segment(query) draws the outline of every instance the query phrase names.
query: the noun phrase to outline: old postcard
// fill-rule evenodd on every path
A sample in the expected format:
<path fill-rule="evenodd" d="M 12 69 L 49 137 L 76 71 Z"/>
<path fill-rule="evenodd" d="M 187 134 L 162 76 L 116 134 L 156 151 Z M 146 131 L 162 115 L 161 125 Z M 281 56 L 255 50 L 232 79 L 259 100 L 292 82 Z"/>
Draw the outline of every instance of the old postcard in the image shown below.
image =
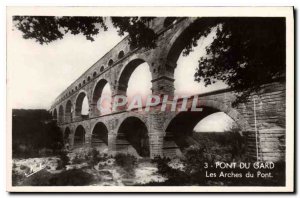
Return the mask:
<path fill-rule="evenodd" d="M 7 191 L 14 192 L 294 192 L 294 20 L 293 7 L 7 7 Z"/>

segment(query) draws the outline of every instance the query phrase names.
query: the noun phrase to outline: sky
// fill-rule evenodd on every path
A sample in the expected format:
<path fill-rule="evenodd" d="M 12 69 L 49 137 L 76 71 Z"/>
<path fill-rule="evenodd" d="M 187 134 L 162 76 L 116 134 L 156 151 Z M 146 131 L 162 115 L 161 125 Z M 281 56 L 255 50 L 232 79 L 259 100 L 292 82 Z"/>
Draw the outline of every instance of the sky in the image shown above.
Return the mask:
<path fill-rule="evenodd" d="M 69 35 L 65 36 L 62 40 L 58 40 L 46 45 L 41 45 L 32 40 L 23 39 L 20 31 L 12 27 L 8 29 L 8 58 L 8 73 L 7 82 L 11 88 L 10 90 L 12 103 L 13 108 L 29 108 L 34 109 L 41 108 L 48 109 L 56 97 L 99 59 L 108 51 L 123 39 L 117 34 L 116 30 L 111 28 L 110 31 L 102 32 L 96 36 L 95 41 L 91 42 L 87 40 L 81 35 L 77 36 Z"/>
<path fill-rule="evenodd" d="M 61 40 L 55 41 L 47 45 L 41 45 L 33 40 L 27 40 L 22 38 L 22 33 L 13 27 L 8 29 L 7 35 L 8 39 L 8 72 L 7 79 L 8 87 L 13 108 L 34 109 L 48 109 L 56 97 L 107 52 L 123 39 L 117 33 L 116 29 L 110 27 L 108 31 L 102 32 L 96 36 L 94 42 L 87 41 L 84 36 L 80 35 L 79 36 L 67 35 Z M 219 82 L 206 88 L 203 83 L 194 82 L 194 74 L 198 65 L 198 61 L 200 57 L 205 55 L 205 47 L 209 45 L 213 40 L 215 33 L 213 32 L 206 38 L 202 38 L 198 41 L 198 45 L 189 56 L 180 56 L 177 62 L 177 67 L 175 71 L 174 78 L 175 94 L 185 96 L 208 92 L 226 87 L 225 83 Z M 148 64 L 144 63 L 137 67 L 130 79 L 128 84 L 127 95 L 130 96 L 137 94 L 146 96 L 151 94 L 151 76 Z M 202 120 L 196 127 L 196 131 L 223 131 L 231 126 L 233 121 L 223 113 L 215 113 Z M 103 94 L 111 94 L 108 84 L 103 90 Z M 84 107 L 82 111 L 88 111 Z"/>

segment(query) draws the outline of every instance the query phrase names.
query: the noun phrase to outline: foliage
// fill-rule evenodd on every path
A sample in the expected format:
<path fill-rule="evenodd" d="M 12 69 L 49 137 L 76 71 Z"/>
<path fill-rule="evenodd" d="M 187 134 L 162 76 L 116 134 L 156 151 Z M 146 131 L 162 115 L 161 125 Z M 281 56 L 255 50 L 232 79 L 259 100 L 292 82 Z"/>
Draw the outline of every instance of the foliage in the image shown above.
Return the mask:
<path fill-rule="evenodd" d="M 94 148 L 92 150 L 88 152 L 88 153 L 85 157 L 88 164 L 93 167 L 94 166 L 100 161 L 100 156 L 98 151 Z"/>
<path fill-rule="evenodd" d="M 79 154 L 76 154 L 74 158 L 72 160 L 72 164 L 80 164 L 86 162 L 86 159 L 81 157 Z"/>
<path fill-rule="evenodd" d="M 57 168 L 58 169 L 66 168 L 67 167 L 65 166 L 70 164 L 70 160 L 67 154 L 68 154 L 66 151 L 62 150 L 59 154 L 59 160 L 60 158 L 59 164 Z"/>
<path fill-rule="evenodd" d="M 285 18 L 248 18 L 217 18 L 208 20 L 207 32 L 198 32 L 193 38 L 194 44 L 196 39 L 212 31 L 214 26 L 216 29 L 216 36 L 211 45 L 206 48 L 206 56 L 199 59 L 199 65 L 195 74 L 195 80 L 199 82 L 203 81 L 206 86 L 214 83 L 217 81 L 223 81 L 232 88 L 238 92 L 243 93 L 236 102 L 243 101 L 252 92 L 259 90 L 260 85 L 280 80 L 285 76 L 285 63 L 286 59 L 285 54 Z M 189 45 L 185 52 L 187 54 L 192 50 Z M 196 23 L 201 20 L 196 20 Z"/>
<path fill-rule="evenodd" d="M 20 174 L 18 171 L 14 170 L 14 169 L 13 167 L 12 174 L 12 186 L 18 186 L 22 180 L 23 180 L 25 176 L 24 174 Z"/>
<path fill-rule="evenodd" d="M 134 156 L 129 154 L 119 153 L 115 155 L 115 161 L 116 165 L 120 166 L 121 167 L 126 171 L 129 173 L 133 173 L 134 169 L 137 165 L 137 158 Z"/>
<path fill-rule="evenodd" d="M 95 36 L 100 33 L 100 30 L 107 31 L 107 25 L 106 25 L 108 18 L 104 17 L 74 17 L 64 16 L 60 17 L 50 16 L 14 16 L 13 20 L 15 24 L 15 27 L 23 33 L 23 38 L 28 39 L 35 39 L 38 43 L 43 44 L 47 44 L 54 41 L 58 39 L 62 39 L 68 32 L 74 35 L 83 34 L 87 40 L 94 41 Z M 129 34 L 130 39 L 129 41 L 132 46 L 155 47 L 155 43 L 156 35 L 152 29 L 148 28 L 148 24 L 154 17 L 111 17 L 111 21 L 114 27 L 118 29 L 119 35 L 124 35 L 125 32 Z"/>
<path fill-rule="evenodd" d="M 85 156 L 85 160 L 89 165 L 89 166 L 93 167 L 99 163 L 100 162 L 104 162 L 110 158 L 106 153 L 101 154 L 96 148 L 92 148 L 92 149 L 88 151 L 88 152 Z"/>
<path fill-rule="evenodd" d="M 45 110 L 17 110 L 13 109 L 12 128 L 12 135 L 13 143 L 12 145 L 13 157 L 31 157 L 38 156 L 40 152 L 39 151 L 45 150 L 45 148 L 52 150 L 52 154 L 54 154 L 62 148 L 63 144 L 62 134 L 61 133 L 55 122 L 51 122 L 51 115 Z"/>
<path fill-rule="evenodd" d="M 228 132 L 223 132 L 225 133 L 229 133 L 228 137 L 230 137 L 229 144 L 227 144 L 231 146 L 231 151 L 232 159 L 235 159 L 235 161 L 240 161 L 247 160 L 245 156 L 247 143 L 246 138 L 246 137 L 241 135 L 241 130 L 240 128 L 236 126 L 232 126 L 229 130 Z"/>
<path fill-rule="evenodd" d="M 198 172 L 203 172 L 204 170 L 204 163 L 211 163 L 212 161 L 212 160 L 207 158 L 205 154 L 205 148 L 194 148 L 192 149 L 188 149 L 185 154 L 185 157 L 184 162 L 186 167 L 185 169 L 188 174 L 194 174 Z"/>
<path fill-rule="evenodd" d="M 24 179 L 23 183 L 20 185 L 27 186 L 82 186 L 91 184 L 93 181 L 93 176 L 90 174 L 81 169 L 73 169 L 71 170 L 63 171 L 63 172 L 56 174 L 52 174 L 45 170 L 43 170 L 35 174 L 28 178 Z"/>
<path fill-rule="evenodd" d="M 47 44 L 54 41 L 58 39 L 63 39 L 64 35 L 70 32 L 71 34 L 76 35 L 82 33 L 86 38 L 88 40 L 94 41 L 93 36 L 97 35 L 102 27 L 105 31 L 107 28 L 102 17 L 70 17 L 66 16 L 62 17 L 48 16 L 14 16 L 13 18 L 16 28 L 23 32 L 23 38 L 28 39 L 34 39 L 41 44 Z"/>
<path fill-rule="evenodd" d="M 149 22 L 155 17 L 112 17 L 111 19 L 113 24 L 115 28 L 118 28 L 119 35 L 123 36 L 125 34 L 123 33 L 128 33 L 129 37 L 129 42 L 132 47 L 139 47 L 152 48 L 156 47 L 156 39 L 157 37 L 153 29 L 149 28 Z"/>
<path fill-rule="evenodd" d="M 25 165 L 21 165 L 20 168 L 22 170 L 27 173 L 31 170 L 30 169 L 29 167 Z"/>
<path fill-rule="evenodd" d="M 221 133 L 219 132 L 209 132 L 205 133 L 203 132 L 201 133 L 193 132 L 193 137 L 199 145 L 202 145 L 205 150 L 205 153 L 210 156 L 208 156 L 209 160 L 211 158 L 216 158 L 216 160 L 227 161 L 242 161 L 247 160 L 245 155 L 246 151 L 247 141 L 246 136 L 241 135 L 241 130 L 238 126 L 234 125 L 232 127 Z"/>
<path fill-rule="evenodd" d="M 190 185 L 191 183 L 190 177 L 186 172 L 171 168 L 168 164 L 170 161 L 170 159 L 168 158 L 157 156 L 151 161 L 157 164 L 158 172 L 158 173 L 167 178 L 168 178 L 168 180 L 162 184 L 160 183 L 157 184 L 159 185 L 172 186 L 176 185 L 181 186 L 186 185 Z M 153 183 L 151 184 L 146 184 L 149 185 L 157 185 Z"/>
<path fill-rule="evenodd" d="M 275 167 L 272 171 L 273 178 L 258 178 L 256 177 L 247 179 L 243 178 L 225 177 L 206 177 L 206 172 L 210 173 L 214 173 L 218 176 L 222 172 L 229 173 L 233 170 L 226 168 L 222 169 L 208 166 L 207 168 L 204 168 L 204 163 L 213 164 L 214 159 L 209 159 L 205 153 L 205 149 L 201 148 L 194 148 L 186 152 L 183 162 L 185 165 L 185 169 L 181 171 L 177 169 L 174 169 L 169 166 L 170 159 L 167 158 L 157 157 L 152 161 L 157 164 L 158 173 L 169 179 L 163 183 L 159 183 L 152 182 L 145 185 L 160 186 L 185 186 L 183 185 L 193 186 L 197 185 L 204 186 L 210 186 L 214 185 L 221 186 L 225 185 L 228 186 L 281 186 L 285 185 L 285 162 L 279 162 L 275 163 Z M 244 175 L 248 172 L 255 173 L 259 171 L 252 166 L 248 169 L 238 169 L 235 171 Z"/>

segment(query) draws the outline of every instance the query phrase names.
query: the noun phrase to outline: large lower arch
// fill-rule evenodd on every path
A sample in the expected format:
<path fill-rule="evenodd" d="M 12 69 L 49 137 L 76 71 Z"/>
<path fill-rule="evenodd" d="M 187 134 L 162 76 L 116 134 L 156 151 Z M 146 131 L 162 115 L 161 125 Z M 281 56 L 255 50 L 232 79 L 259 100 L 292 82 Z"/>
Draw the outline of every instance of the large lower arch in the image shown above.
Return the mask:
<path fill-rule="evenodd" d="M 108 143 L 108 132 L 107 128 L 105 124 L 101 122 L 98 122 L 94 127 L 92 132 L 91 145 L 94 148 L 98 148 L 102 150 L 105 149 L 107 149 Z"/>
<path fill-rule="evenodd" d="M 147 127 L 143 121 L 136 117 L 127 117 L 121 124 L 118 131 L 117 138 L 117 152 L 123 151 L 128 152 L 132 152 L 132 148 L 139 156 L 144 157 L 150 157 L 150 147 L 149 142 L 148 131 Z"/>
<path fill-rule="evenodd" d="M 207 107 L 209 108 L 203 108 L 203 111 L 199 112 L 197 112 L 187 111 L 178 113 L 171 121 L 166 129 L 166 141 L 173 140 L 180 149 L 183 149 L 189 146 L 189 137 L 192 136 L 193 130 L 197 123 L 209 115 L 220 111 L 217 110 L 212 108 Z"/>
<path fill-rule="evenodd" d="M 238 111 L 233 108 L 219 102 L 211 100 L 202 100 L 198 99 L 203 103 L 197 107 L 202 109 L 202 111 L 191 111 L 190 108 L 186 111 L 178 112 L 175 115 L 165 122 L 165 136 L 163 142 L 163 152 L 164 156 L 170 157 L 174 157 L 176 155 L 181 155 L 182 150 L 183 151 L 192 144 L 196 143 L 193 137 L 193 131 L 195 127 L 200 121 L 208 116 L 218 112 L 222 112 L 224 113 L 233 120 L 238 128 L 241 135 L 249 129 L 249 124 L 245 120 L 242 115 L 238 113 Z"/>
<path fill-rule="evenodd" d="M 86 133 L 84 127 L 81 125 L 80 125 L 76 128 L 74 136 L 74 142 L 73 147 L 75 148 L 80 147 L 85 145 L 85 135 Z"/>
<path fill-rule="evenodd" d="M 87 94 L 86 93 L 82 91 L 82 92 L 79 93 L 76 99 L 75 104 L 75 116 L 86 117 L 88 117 L 88 114 L 87 116 L 83 115 L 82 114 L 82 108 L 84 100 L 87 96 Z"/>
<path fill-rule="evenodd" d="M 103 79 L 100 79 L 96 84 L 93 90 L 92 100 L 93 110 L 93 115 L 96 116 L 100 115 L 102 113 L 100 109 L 104 104 L 100 104 L 99 101 L 103 95 L 103 91 L 105 87 L 106 86 L 108 85 L 110 89 L 110 86 L 107 80 Z M 111 97 L 111 93 L 110 96 L 106 95 L 103 97 Z M 103 108 L 107 108 L 105 107 L 103 106 Z M 105 100 L 104 102 L 106 102 Z"/>
<path fill-rule="evenodd" d="M 72 113 L 73 109 L 71 100 L 68 100 L 66 104 L 65 111 L 65 121 L 67 122 L 71 122 L 72 120 Z"/>

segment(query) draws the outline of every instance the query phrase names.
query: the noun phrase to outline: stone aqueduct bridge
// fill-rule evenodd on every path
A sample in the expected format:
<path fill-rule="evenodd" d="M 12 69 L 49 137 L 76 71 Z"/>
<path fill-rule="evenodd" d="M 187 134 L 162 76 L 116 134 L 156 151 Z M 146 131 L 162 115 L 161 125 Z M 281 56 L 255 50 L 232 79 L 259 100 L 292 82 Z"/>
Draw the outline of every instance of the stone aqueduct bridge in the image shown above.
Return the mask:
<path fill-rule="evenodd" d="M 190 35 L 190 28 L 193 24 L 193 18 L 156 18 L 149 24 L 158 34 L 157 48 L 148 50 L 139 48 L 133 49 L 128 45 L 128 38 L 125 38 L 93 65 L 63 92 L 57 98 L 49 110 L 58 124 L 71 148 L 81 146 L 96 146 L 101 149 L 108 148 L 109 153 L 128 152 L 142 156 L 153 157 L 157 155 L 166 156 L 172 156 L 177 155 L 184 144 L 183 140 L 187 138 L 197 123 L 203 118 L 215 112 L 224 112 L 234 120 L 241 129 L 247 140 L 247 153 L 249 157 L 256 159 L 258 153 L 259 160 L 283 160 L 285 155 L 285 84 L 277 82 L 263 86 L 260 92 L 250 97 L 248 101 L 233 108 L 232 103 L 236 97 L 234 92 L 230 90 L 221 90 L 209 93 L 200 94 L 198 106 L 204 110 L 200 112 L 162 112 L 156 109 L 146 112 L 118 110 L 103 116 L 95 106 L 101 95 L 104 86 L 108 83 L 113 97 L 126 94 L 127 87 L 129 79 L 134 70 L 142 63 L 147 62 L 152 76 L 152 93 L 159 95 L 165 94 L 173 96 L 174 92 L 174 72 L 177 60 Z M 84 97 L 88 97 L 89 109 L 89 116 L 81 116 L 82 105 Z M 254 97 L 256 107 L 254 110 Z M 254 112 L 256 112 L 256 122 Z"/>

